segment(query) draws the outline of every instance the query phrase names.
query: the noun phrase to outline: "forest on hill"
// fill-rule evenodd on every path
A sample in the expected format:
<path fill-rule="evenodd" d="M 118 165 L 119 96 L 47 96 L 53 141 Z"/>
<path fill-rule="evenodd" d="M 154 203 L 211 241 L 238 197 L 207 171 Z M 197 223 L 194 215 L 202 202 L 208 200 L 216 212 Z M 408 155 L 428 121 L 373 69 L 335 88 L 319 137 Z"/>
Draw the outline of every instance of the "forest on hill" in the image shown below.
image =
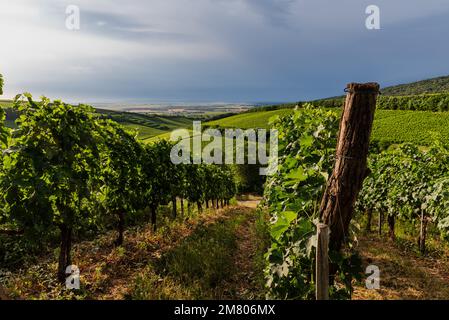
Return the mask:
<path fill-rule="evenodd" d="M 409 83 L 391 86 L 382 89 L 382 93 L 385 95 L 395 95 L 404 96 L 413 95 L 428 94 L 445 93 L 449 92 L 449 76 L 440 76 L 442 77 L 437 77 Z"/>

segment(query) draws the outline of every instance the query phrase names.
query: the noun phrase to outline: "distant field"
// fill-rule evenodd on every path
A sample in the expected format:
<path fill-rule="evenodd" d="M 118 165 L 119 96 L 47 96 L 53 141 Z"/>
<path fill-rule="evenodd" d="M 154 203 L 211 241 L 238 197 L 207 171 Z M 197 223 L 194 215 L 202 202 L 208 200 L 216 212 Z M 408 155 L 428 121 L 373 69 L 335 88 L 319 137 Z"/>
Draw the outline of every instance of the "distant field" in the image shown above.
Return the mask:
<path fill-rule="evenodd" d="M 214 126 L 222 127 L 226 127 L 243 128 L 241 129 L 250 128 L 268 128 L 268 123 L 270 118 L 276 115 L 282 116 L 291 113 L 293 109 L 282 109 L 278 110 L 270 111 L 254 112 L 244 113 L 236 115 L 221 119 L 215 121 L 207 122 L 207 125 Z"/>
<path fill-rule="evenodd" d="M 449 112 L 437 112 L 415 111 L 383 110 L 377 110 L 373 131 L 373 140 L 397 143 L 404 142 L 411 142 L 422 145 L 427 145 L 432 138 L 432 134 L 439 135 L 443 141 L 449 141 Z"/>
<path fill-rule="evenodd" d="M 8 100 L 0 100 L 0 107 L 8 107 L 12 106 L 12 102 Z"/>
<path fill-rule="evenodd" d="M 138 138 L 143 140 L 148 139 L 152 137 L 160 135 L 165 133 L 166 131 L 142 125 L 139 125 L 131 123 L 123 123 L 121 124 L 127 128 L 137 130 L 138 134 Z"/>
<path fill-rule="evenodd" d="M 128 115 L 119 119 L 113 119 L 119 122 L 125 126 L 129 128 L 137 129 L 139 133 L 138 137 L 143 140 L 169 132 L 179 128 L 187 128 L 192 126 L 192 120 L 188 118 L 183 117 L 157 116 L 148 116 L 146 115 L 140 119 L 135 120 L 134 115 Z"/>

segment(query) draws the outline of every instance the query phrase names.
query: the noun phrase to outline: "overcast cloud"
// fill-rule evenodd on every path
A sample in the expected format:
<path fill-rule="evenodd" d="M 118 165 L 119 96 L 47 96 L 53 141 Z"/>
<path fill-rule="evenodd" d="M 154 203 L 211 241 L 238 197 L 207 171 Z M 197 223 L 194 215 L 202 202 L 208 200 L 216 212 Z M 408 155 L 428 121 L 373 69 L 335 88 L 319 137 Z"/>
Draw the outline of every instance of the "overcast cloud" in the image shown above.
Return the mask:
<path fill-rule="evenodd" d="M 445 0 L 177 0 L 0 0 L 0 71 L 6 79 L 5 96 L 10 97 L 21 91 L 74 101 L 142 101 L 146 100 L 189 101 L 293 101 L 341 94 L 346 83 L 352 81 L 379 81 L 383 86 L 449 74 L 449 1 Z M 81 11 L 81 31 L 70 31 L 65 28 L 66 5 L 78 5 Z M 365 9 L 370 4 L 379 5 L 381 12 L 381 30 L 366 30 L 365 25 Z"/>

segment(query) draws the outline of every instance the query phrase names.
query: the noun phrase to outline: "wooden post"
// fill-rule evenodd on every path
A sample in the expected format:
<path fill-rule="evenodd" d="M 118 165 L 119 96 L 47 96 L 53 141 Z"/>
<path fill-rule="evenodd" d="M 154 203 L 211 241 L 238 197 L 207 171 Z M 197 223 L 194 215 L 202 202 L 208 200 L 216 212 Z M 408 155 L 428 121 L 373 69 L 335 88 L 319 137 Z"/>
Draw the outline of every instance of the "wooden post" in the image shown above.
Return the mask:
<path fill-rule="evenodd" d="M 365 231 L 368 233 L 372 232 L 371 231 L 372 215 L 373 210 L 370 208 L 371 209 L 367 209 L 366 214 L 367 212 L 367 222 Z"/>
<path fill-rule="evenodd" d="M 356 198 L 362 186 L 363 181 L 369 173 L 367 166 L 367 156 L 376 105 L 376 100 L 379 93 L 379 85 L 375 83 L 360 84 L 352 83 L 347 86 L 347 96 L 340 122 L 340 129 L 337 140 L 335 167 L 330 177 L 321 203 L 320 212 L 321 221 L 330 227 L 330 250 L 339 251 L 347 236 L 349 225 L 353 215 Z"/>
<path fill-rule="evenodd" d="M 329 237 L 329 229 L 327 225 L 321 223 L 317 225 L 317 236 L 316 259 L 316 300 L 329 300 L 329 261 L 328 257 Z"/>
<path fill-rule="evenodd" d="M 382 232 L 383 218 L 384 216 L 382 211 L 379 211 L 378 229 L 378 235 L 381 236 L 382 236 Z"/>
<path fill-rule="evenodd" d="M 389 236 L 390 240 L 394 241 L 395 239 L 395 216 L 392 215 L 388 215 L 387 219 L 389 228 Z"/>
<path fill-rule="evenodd" d="M 419 244 L 420 253 L 425 254 L 426 250 L 426 243 L 427 223 L 427 218 L 425 215 L 424 210 L 421 210 L 421 223 L 420 227 Z"/>

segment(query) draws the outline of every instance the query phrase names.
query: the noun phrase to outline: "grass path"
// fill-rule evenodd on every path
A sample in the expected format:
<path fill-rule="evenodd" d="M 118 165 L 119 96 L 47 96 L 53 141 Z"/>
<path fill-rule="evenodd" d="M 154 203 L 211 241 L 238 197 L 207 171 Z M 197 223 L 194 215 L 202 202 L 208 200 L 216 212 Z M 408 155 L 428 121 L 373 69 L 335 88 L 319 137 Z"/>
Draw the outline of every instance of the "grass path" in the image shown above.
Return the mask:
<path fill-rule="evenodd" d="M 245 211 L 249 213 L 247 220 L 236 229 L 237 247 L 234 256 L 233 263 L 235 267 L 235 271 L 228 284 L 233 294 L 228 297 L 231 299 L 244 299 L 248 300 L 259 299 L 264 299 L 265 294 L 263 272 L 264 264 L 263 255 L 266 250 L 265 246 L 267 238 L 263 231 L 257 228 L 257 218 L 254 212 L 254 208 L 257 207 L 258 200 L 239 202 L 240 208 L 246 208 Z"/>
<path fill-rule="evenodd" d="M 206 226 L 201 226 L 180 244 L 163 254 L 159 260 L 149 264 L 143 273 L 138 276 L 134 286 L 131 290 L 129 297 L 135 299 L 260 299 L 264 297 L 263 286 L 263 266 L 260 262 L 264 251 L 262 236 L 257 228 L 257 218 L 254 207 L 254 202 L 241 202 L 239 206 L 233 207 L 223 210 L 223 215 L 213 223 Z"/>

